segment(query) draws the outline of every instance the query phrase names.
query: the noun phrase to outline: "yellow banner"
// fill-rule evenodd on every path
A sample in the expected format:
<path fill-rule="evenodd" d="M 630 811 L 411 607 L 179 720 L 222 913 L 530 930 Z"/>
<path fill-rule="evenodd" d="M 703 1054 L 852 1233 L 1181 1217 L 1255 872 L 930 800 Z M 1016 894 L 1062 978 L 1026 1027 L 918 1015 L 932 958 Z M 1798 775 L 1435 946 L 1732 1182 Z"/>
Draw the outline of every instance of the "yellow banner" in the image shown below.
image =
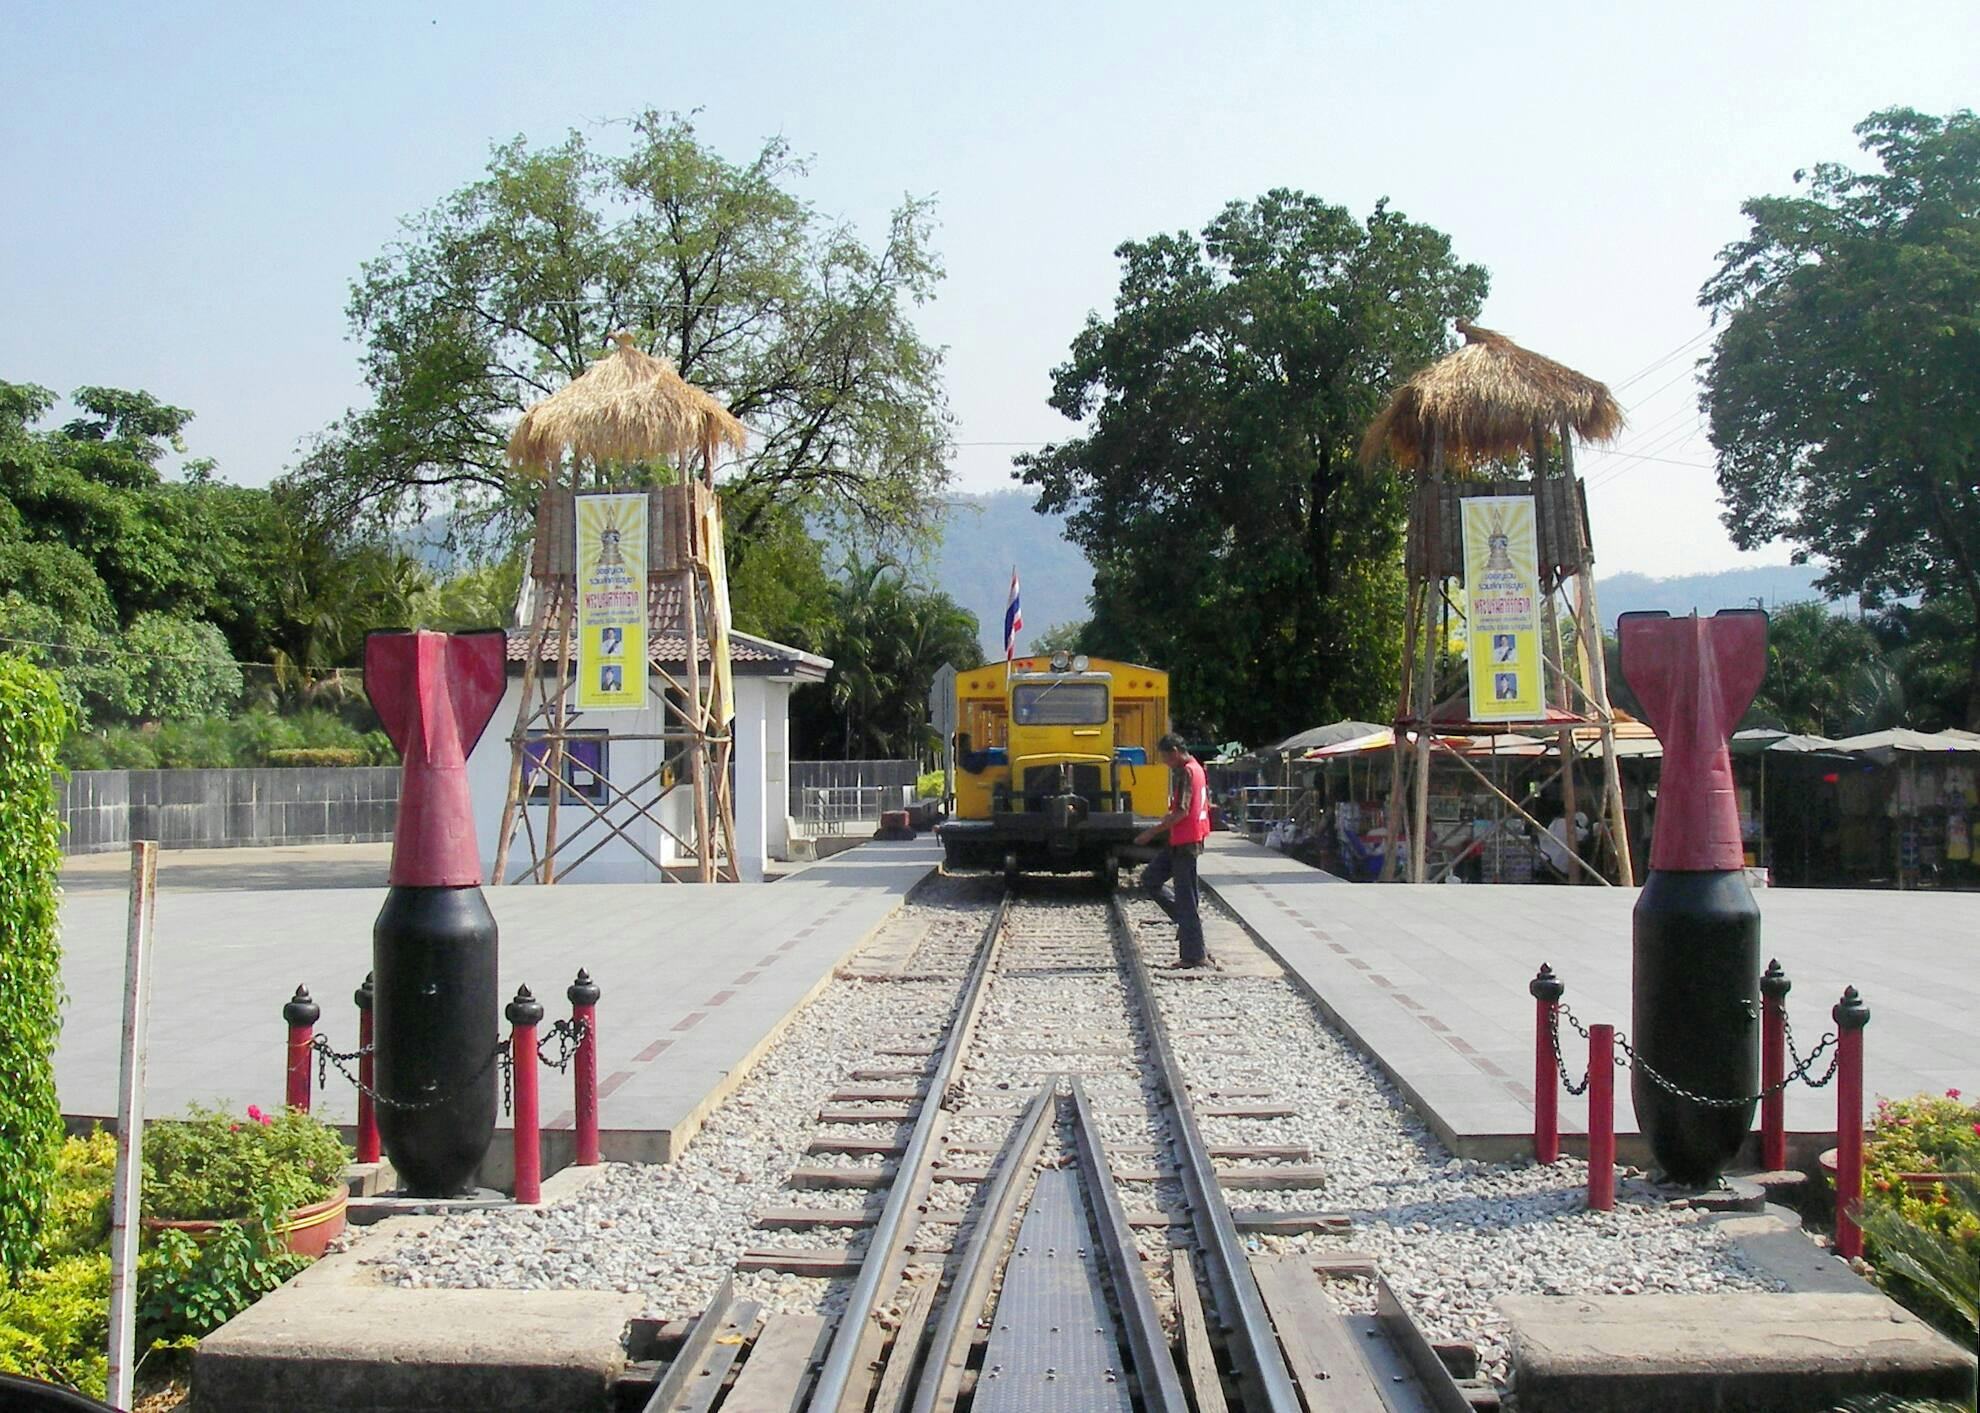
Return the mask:
<path fill-rule="evenodd" d="M 1542 604 L 1539 587 L 1535 503 L 1529 496 L 1469 497 L 1461 500 L 1466 577 L 1470 715 L 1475 720 L 1544 720 L 1545 711 L 1544 667 L 1541 646 Z"/>
<path fill-rule="evenodd" d="M 710 581 L 709 621 L 705 630 L 711 649 L 711 721 L 718 731 L 734 717 L 729 635 L 730 606 L 726 580 L 726 568 L 722 513 L 719 498 L 711 492 L 700 498 L 700 544 L 707 559 Z"/>
<path fill-rule="evenodd" d="M 648 660 L 647 643 L 647 560 L 649 512 L 646 494 L 583 494 L 576 498 L 577 629 L 578 637 L 576 706 L 583 711 L 638 710 L 646 705 Z"/>

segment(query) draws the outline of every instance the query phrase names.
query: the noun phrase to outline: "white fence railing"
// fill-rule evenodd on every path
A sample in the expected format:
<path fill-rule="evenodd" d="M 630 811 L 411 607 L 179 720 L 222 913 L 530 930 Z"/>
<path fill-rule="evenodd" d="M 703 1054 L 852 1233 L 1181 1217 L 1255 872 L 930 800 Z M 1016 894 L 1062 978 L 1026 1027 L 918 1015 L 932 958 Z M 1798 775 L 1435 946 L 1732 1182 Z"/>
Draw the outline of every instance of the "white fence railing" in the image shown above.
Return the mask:
<path fill-rule="evenodd" d="M 816 787 L 801 787 L 798 819 L 803 832 L 813 838 L 844 834 L 877 827 L 882 811 L 905 808 L 910 802 L 914 792 L 913 784 Z"/>

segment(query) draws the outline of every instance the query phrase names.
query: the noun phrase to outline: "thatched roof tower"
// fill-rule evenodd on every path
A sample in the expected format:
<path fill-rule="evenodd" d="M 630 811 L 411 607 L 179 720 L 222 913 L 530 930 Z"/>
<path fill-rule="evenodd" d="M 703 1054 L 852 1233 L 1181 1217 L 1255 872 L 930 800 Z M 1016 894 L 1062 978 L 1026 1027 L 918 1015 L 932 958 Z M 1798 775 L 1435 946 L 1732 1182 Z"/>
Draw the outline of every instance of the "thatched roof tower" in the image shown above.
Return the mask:
<path fill-rule="evenodd" d="M 661 460 L 684 462 L 697 451 L 710 463 L 723 445 L 739 451 L 746 445 L 746 430 L 717 399 L 682 379 L 668 360 L 651 356 L 636 347 L 629 333 L 614 334 L 617 346 L 568 385 L 532 406 L 515 427 L 507 447 L 511 465 L 551 475 L 565 456 L 598 463 Z"/>
<path fill-rule="evenodd" d="M 1362 461 L 1373 465 L 1385 452 L 1404 468 L 1428 469 L 1433 445 L 1440 442 L 1444 461 L 1456 467 L 1531 453 L 1537 440 L 1551 440 L 1567 429 L 1584 440 L 1610 441 L 1625 425 L 1622 410 L 1605 384 L 1524 348 L 1502 334 L 1458 320 L 1465 346 L 1407 379 L 1366 433 L 1361 450 Z"/>

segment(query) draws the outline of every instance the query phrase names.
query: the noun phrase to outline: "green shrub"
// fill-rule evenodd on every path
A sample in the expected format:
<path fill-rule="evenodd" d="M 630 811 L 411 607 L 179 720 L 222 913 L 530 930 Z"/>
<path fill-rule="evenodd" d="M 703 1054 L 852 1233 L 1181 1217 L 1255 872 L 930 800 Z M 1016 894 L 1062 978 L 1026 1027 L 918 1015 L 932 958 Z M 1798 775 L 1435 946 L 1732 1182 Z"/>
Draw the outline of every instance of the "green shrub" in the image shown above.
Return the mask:
<path fill-rule="evenodd" d="M 104 1394 L 107 1375 L 109 1264 L 107 1251 L 66 1257 L 41 1268 L 27 1271 L 12 1285 L 0 1286 L 0 1369 L 68 1387 L 99 1399 Z"/>
<path fill-rule="evenodd" d="M 274 750 L 267 753 L 266 765 L 291 768 L 314 767 L 358 767 L 368 764 L 368 752 L 361 748 L 335 747 L 298 747 Z"/>
<path fill-rule="evenodd" d="M 286 1110 L 277 1118 L 251 1105 L 244 1117 L 194 1104 L 185 1120 L 148 1124 L 144 1147 L 143 1207 L 146 1217 L 167 1220 L 237 1220 L 269 1223 L 288 1210 L 322 1200 L 337 1184 L 350 1155 L 335 1130 L 299 1110 Z"/>
<path fill-rule="evenodd" d="M 915 785 L 915 794 L 917 798 L 936 799 L 943 797 L 945 790 L 945 773 L 940 770 L 922 773 L 918 776 Z"/>
<path fill-rule="evenodd" d="M 56 886 L 61 864 L 60 831 L 53 780 L 57 745 L 70 730 L 74 715 L 53 676 L 17 657 L 0 656 L 0 1268 L 17 1275 L 33 1264 L 39 1252 L 51 1204 L 63 1132 L 53 1073 L 53 1056 L 60 1030 L 61 988 Z"/>
<path fill-rule="evenodd" d="M 1905 1100 L 1879 1100 L 1864 1153 L 1864 1197 L 1860 1216 L 1865 1235 L 1865 1254 L 1891 1295 L 1971 1346 L 1980 1346 L 1975 1320 L 1980 1320 L 1980 1105 L 1968 1104 L 1958 1089 L 1939 1095 L 1920 1094 Z M 1943 1182 L 1905 1182 L 1906 1175 L 1945 1174 Z"/>
<path fill-rule="evenodd" d="M 162 1231 L 142 1259 L 137 1315 L 138 1339 L 144 1348 L 187 1348 L 310 1264 L 310 1259 L 285 1251 L 278 1240 L 240 1223 L 227 1221 L 212 1237 L 198 1242 L 179 1231 Z"/>
<path fill-rule="evenodd" d="M 44 1257 L 51 1260 L 106 1251 L 110 1227 L 110 1194 L 116 1156 L 116 1137 L 99 1127 L 87 1137 L 70 1137 L 63 1142 L 57 1164 L 57 1177 L 44 1244 Z"/>
<path fill-rule="evenodd" d="M 362 730 L 334 712 L 314 708 L 288 717 L 265 710 L 251 710 L 235 717 L 165 722 L 155 726 L 110 728 L 71 735 L 62 746 L 62 761 L 72 770 L 169 768 L 176 769 L 319 765 L 350 766 L 395 764 L 399 757 L 381 730 Z"/>

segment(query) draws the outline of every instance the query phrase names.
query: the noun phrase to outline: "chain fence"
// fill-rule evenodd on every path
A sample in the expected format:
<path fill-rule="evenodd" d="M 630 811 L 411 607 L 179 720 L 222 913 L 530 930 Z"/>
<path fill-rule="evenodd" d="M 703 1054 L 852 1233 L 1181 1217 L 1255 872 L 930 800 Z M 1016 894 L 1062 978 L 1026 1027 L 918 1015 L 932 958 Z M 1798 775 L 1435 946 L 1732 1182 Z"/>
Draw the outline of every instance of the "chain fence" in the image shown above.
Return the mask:
<path fill-rule="evenodd" d="M 1799 1080 L 1818 1090 L 1833 1082 L 1841 1058 L 1837 1031 L 1828 1031 L 1805 1058 L 1799 1054 L 1791 1022 L 1783 1010 L 1782 1019 L 1787 1051 L 1792 1063 L 1782 1079 L 1753 1095 L 1730 1098 L 1704 1095 L 1688 1090 L 1660 1072 L 1638 1053 L 1624 1033 L 1616 1031 L 1616 1067 L 1640 1072 L 1652 1083 L 1674 1097 L 1706 1108 L 1735 1109 L 1758 1102 L 1781 1092 Z M 1570 1079 L 1560 1043 L 1560 1021 L 1563 1016 L 1584 1041 L 1589 1039 L 1589 1030 L 1565 1002 L 1552 1003 L 1549 1029 L 1556 1070 L 1567 1094 L 1578 1097 L 1587 1091 L 1591 1076 L 1586 1070 L 1578 1083 Z M 1826 1052 L 1830 1060 L 1820 1079 L 1809 1076 Z"/>

